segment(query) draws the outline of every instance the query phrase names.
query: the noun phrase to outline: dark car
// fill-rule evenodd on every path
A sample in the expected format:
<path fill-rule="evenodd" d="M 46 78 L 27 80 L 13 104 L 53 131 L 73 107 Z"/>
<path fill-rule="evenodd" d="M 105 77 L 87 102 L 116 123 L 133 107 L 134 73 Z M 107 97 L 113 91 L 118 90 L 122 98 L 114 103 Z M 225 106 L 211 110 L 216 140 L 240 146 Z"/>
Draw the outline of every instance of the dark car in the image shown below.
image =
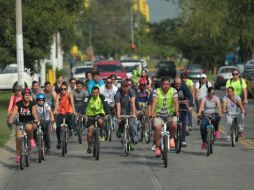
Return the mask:
<path fill-rule="evenodd" d="M 188 78 L 193 79 L 200 79 L 202 73 L 203 74 L 205 73 L 205 71 L 202 67 L 201 65 L 197 64 L 188 64 L 186 67 L 185 73 L 186 72 L 188 74 Z"/>
<path fill-rule="evenodd" d="M 175 78 L 176 74 L 176 67 L 174 62 L 172 61 L 162 61 L 158 63 L 157 68 L 157 77 L 159 78 L 166 77 Z"/>

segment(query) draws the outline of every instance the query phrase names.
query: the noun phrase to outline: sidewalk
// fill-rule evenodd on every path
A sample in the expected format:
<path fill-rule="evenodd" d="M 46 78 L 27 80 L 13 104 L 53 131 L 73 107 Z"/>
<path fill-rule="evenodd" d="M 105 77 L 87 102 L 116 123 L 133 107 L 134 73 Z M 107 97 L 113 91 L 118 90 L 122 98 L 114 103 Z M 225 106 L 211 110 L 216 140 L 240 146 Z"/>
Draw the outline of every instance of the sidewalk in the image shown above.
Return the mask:
<path fill-rule="evenodd" d="M 14 172 L 18 170 L 18 167 L 16 163 L 15 162 L 15 157 L 16 153 L 15 149 L 15 142 L 14 138 L 10 138 L 10 139 L 0 150 L 0 190 L 4 190 L 7 185 L 14 174 Z"/>

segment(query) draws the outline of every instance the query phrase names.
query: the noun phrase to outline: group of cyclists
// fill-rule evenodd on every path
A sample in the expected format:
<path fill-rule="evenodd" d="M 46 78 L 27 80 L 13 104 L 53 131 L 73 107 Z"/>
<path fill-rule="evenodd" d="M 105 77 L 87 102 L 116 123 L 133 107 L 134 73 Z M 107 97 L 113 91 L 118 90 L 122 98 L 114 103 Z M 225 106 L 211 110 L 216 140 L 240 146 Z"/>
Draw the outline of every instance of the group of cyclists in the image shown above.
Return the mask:
<path fill-rule="evenodd" d="M 146 70 L 141 71 L 137 67 L 132 74 L 132 78 L 119 82 L 117 76 L 113 74 L 104 80 L 100 77 L 100 73 L 96 71 L 86 73 L 86 81 L 82 81 L 72 78 L 67 82 L 63 81 L 63 77 L 59 75 L 54 85 L 47 81 L 42 89 L 37 81 L 33 81 L 31 89 L 18 86 L 15 87 L 13 96 L 11 96 L 8 110 L 9 114 L 9 125 L 12 126 L 17 119 L 24 124 L 29 140 L 31 148 L 36 146 L 34 135 L 39 121 L 42 127 L 46 149 L 50 152 L 51 145 L 49 132 L 52 128 L 54 121 L 56 124 L 57 150 L 61 148 L 61 124 L 64 118 L 70 130 L 70 135 L 72 135 L 75 124 L 74 119 L 78 114 L 85 115 L 87 118 L 83 125 L 87 128 L 87 153 L 92 153 L 91 143 L 94 123 L 91 117 L 99 116 L 98 125 L 102 130 L 106 124 L 105 120 L 111 115 L 115 117 L 118 124 L 116 135 L 119 139 L 122 134 L 125 120 L 121 120 L 121 115 L 133 115 L 129 119 L 130 132 L 131 141 L 130 146 L 130 150 L 135 150 L 135 145 L 139 142 L 138 131 L 138 122 L 140 114 L 146 114 L 150 119 L 152 127 L 154 131 L 154 139 L 152 149 L 158 158 L 161 154 L 160 143 L 162 127 L 164 123 L 168 123 L 170 136 L 169 145 L 173 149 L 175 146 L 174 136 L 179 120 L 182 124 L 182 147 L 187 147 L 186 137 L 192 129 L 192 118 L 194 103 L 197 108 L 196 113 L 198 117 L 198 123 L 202 139 L 201 149 L 207 149 L 206 134 L 206 129 L 208 122 L 202 115 L 217 114 L 216 118 L 213 122 L 216 138 L 220 138 L 219 125 L 222 113 L 234 112 L 238 114 L 239 135 L 243 137 L 244 121 L 244 104 L 248 103 L 245 79 L 241 79 L 239 70 L 235 69 L 232 72 L 233 78 L 227 81 L 225 94 L 222 105 L 219 98 L 215 94 L 215 90 L 205 74 L 202 74 L 200 80 L 194 84 L 192 80 L 188 79 L 187 73 L 183 73 L 179 76 L 176 76 L 171 83 L 169 78 L 162 78 L 160 82 L 154 75 L 151 79 Z M 17 140 L 16 148 L 17 152 L 16 162 L 18 163 L 20 159 L 19 154 L 19 145 Z M 16 128 L 16 135 L 18 139 L 21 135 L 20 128 Z M 227 121 L 229 127 L 232 123 L 232 119 L 227 114 Z M 99 140 L 104 141 L 106 136 L 102 132 Z M 228 141 L 228 132 L 225 137 Z M 145 108 L 145 113 L 141 110 Z"/>

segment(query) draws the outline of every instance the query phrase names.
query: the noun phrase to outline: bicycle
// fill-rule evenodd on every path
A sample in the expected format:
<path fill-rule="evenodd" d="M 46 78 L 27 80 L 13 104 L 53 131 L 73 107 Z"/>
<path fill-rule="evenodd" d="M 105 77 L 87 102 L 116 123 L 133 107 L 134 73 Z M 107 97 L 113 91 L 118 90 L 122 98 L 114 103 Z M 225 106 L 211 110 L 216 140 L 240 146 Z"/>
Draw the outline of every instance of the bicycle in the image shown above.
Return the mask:
<path fill-rule="evenodd" d="M 228 115 L 233 119 L 232 122 L 230 129 L 230 138 L 232 146 L 233 147 L 235 147 L 236 142 L 238 142 L 239 134 L 239 127 L 237 123 L 237 118 L 238 114 L 234 113 L 228 112 Z"/>
<path fill-rule="evenodd" d="M 44 142 L 43 133 L 42 129 L 41 122 L 38 122 L 37 135 L 37 139 L 36 143 L 37 142 L 38 157 L 38 161 L 40 164 L 42 160 L 44 160 L 45 149 Z"/>
<path fill-rule="evenodd" d="M 207 141 L 207 156 L 210 156 L 208 155 L 213 154 L 213 150 L 214 152 L 213 148 L 215 140 L 215 130 L 213 125 L 212 122 L 215 118 L 216 116 L 217 118 L 218 114 L 209 114 L 211 115 L 203 116 L 204 117 L 208 120 L 209 123 L 207 127 L 207 137 L 206 135 Z"/>
<path fill-rule="evenodd" d="M 66 156 L 64 155 L 67 154 L 67 146 L 69 139 L 69 129 L 67 124 L 66 123 L 66 115 L 64 115 L 62 124 L 60 124 L 61 130 L 61 136 L 62 152 L 62 156 Z"/>
<path fill-rule="evenodd" d="M 123 119 L 124 119 L 124 134 L 121 141 L 123 146 L 123 151 L 124 155 L 128 156 L 129 155 L 130 147 L 130 131 L 129 122 L 129 118 L 134 117 L 135 116 L 129 115 L 120 115 L 120 118 Z"/>
<path fill-rule="evenodd" d="M 93 158 L 94 156 L 96 160 L 99 160 L 99 153 L 100 151 L 99 152 L 100 146 L 100 138 L 99 140 L 100 134 L 100 128 L 98 126 L 98 118 L 99 120 L 100 116 L 92 116 L 94 125 L 92 136 L 93 153 Z M 90 115 L 89 117 L 91 117 Z"/>
<path fill-rule="evenodd" d="M 148 144 L 150 142 L 151 136 L 151 128 L 150 121 L 146 113 L 147 106 L 143 106 L 141 105 L 142 110 L 139 121 L 138 122 L 138 134 L 140 142 L 144 141 L 143 140 L 143 138 L 145 138 L 145 142 Z"/>
<path fill-rule="evenodd" d="M 183 136 L 182 122 L 181 122 L 179 117 L 177 117 L 177 127 L 176 132 L 174 137 L 175 145 L 175 149 L 176 153 L 180 153 L 182 145 L 182 134 Z M 180 112 L 182 111 L 181 109 Z"/>
<path fill-rule="evenodd" d="M 19 141 L 20 145 L 20 169 L 23 170 L 24 170 L 25 165 L 27 167 L 31 166 L 30 165 L 30 149 L 31 151 L 29 140 L 27 134 L 25 130 L 25 124 L 22 123 L 18 121 L 16 123 L 17 127 L 21 130 L 21 137 L 16 140 Z"/>
<path fill-rule="evenodd" d="M 108 139 L 110 143 L 112 140 L 112 130 L 113 132 L 115 127 L 114 124 L 115 119 L 114 116 L 110 114 L 106 120 L 106 139 Z"/>

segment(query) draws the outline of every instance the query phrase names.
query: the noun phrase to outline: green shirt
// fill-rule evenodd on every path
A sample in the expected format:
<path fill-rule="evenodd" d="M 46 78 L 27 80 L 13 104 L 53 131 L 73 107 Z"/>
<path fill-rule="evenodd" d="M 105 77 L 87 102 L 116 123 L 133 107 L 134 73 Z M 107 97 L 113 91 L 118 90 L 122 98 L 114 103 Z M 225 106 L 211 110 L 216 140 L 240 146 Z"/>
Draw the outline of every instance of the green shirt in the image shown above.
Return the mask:
<path fill-rule="evenodd" d="M 194 85 L 193 81 L 191 79 L 187 79 L 185 82 L 189 89 L 191 90 Z"/>
<path fill-rule="evenodd" d="M 227 79 L 226 88 L 230 87 L 230 86 L 234 88 L 234 94 L 239 96 L 242 97 L 243 97 L 242 89 L 247 88 L 247 86 L 245 80 L 241 78 L 242 79 L 236 80 L 231 79 L 233 80 L 229 79 L 228 81 Z M 242 85 L 240 81 L 240 80 L 242 80 Z"/>

